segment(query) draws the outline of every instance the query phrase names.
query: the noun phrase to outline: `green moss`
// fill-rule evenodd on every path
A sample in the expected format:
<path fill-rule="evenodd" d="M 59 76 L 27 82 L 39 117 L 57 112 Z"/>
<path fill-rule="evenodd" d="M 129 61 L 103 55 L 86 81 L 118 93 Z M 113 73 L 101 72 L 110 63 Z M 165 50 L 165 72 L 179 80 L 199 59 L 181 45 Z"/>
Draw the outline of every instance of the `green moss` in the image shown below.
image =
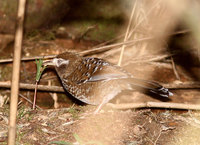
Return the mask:
<path fill-rule="evenodd" d="M 14 0 L 9 0 L 5 1 L 2 1 L 2 6 L 0 6 L 1 9 L 2 7 L 2 10 L 8 15 L 12 15 L 10 16 L 16 15 L 17 8 L 16 1 Z"/>
<path fill-rule="evenodd" d="M 0 68 L 0 80 L 3 81 L 11 80 L 12 74 L 12 67 L 8 65 L 4 66 L 3 64 Z"/>
<path fill-rule="evenodd" d="M 74 119 L 78 119 L 79 115 L 78 117 L 79 111 L 77 109 L 72 106 L 68 111 L 72 116 Z"/>
<path fill-rule="evenodd" d="M 83 20 L 77 20 L 71 21 L 68 25 L 69 28 L 73 28 L 70 30 L 74 32 L 71 33 L 76 33 L 75 35 L 79 34 L 80 35 L 84 33 L 88 28 L 92 26 L 96 26 L 95 28 L 88 32 L 84 38 L 85 39 L 91 40 L 98 41 L 100 42 L 109 40 L 115 37 L 118 33 L 121 27 L 122 23 L 122 21 L 118 19 L 88 19 L 90 20 L 85 19 Z M 77 35 L 76 37 L 78 37 Z"/>
<path fill-rule="evenodd" d="M 18 119 L 22 119 L 27 113 L 25 106 L 24 106 L 20 107 L 20 109 L 18 111 L 17 119 L 18 117 Z"/>
<path fill-rule="evenodd" d="M 55 40 L 55 38 L 56 38 L 54 33 L 53 30 L 44 31 L 44 30 L 35 29 L 30 31 L 29 31 L 25 34 L 25 38 L 27 38 L 27 39 L 36 41 L 40 40 L 44 40 L 48 41 L 51 40 Z"/>

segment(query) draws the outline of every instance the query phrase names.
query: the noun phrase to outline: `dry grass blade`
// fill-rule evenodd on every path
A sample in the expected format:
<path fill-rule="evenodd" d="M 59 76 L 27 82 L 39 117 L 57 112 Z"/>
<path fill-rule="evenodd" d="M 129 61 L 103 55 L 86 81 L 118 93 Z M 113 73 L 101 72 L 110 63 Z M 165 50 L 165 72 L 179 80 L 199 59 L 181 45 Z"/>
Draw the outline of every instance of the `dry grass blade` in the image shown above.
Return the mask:
<path fill-rule="evenodd" d="M 168 58 L 174 54 L 164 54 L 162 55 L 150 56 L 144 57 L 146 56 L 142 56 L 139 58 L 130 60 L 130 61 L 124 64 L 124 66 L 125 66 L 131 63 L 138 63 L 153 62 L 160 61 L 165 59 Z"/>
<path fill-rule="evenodd" d="M 131 40 L 124 42 L 117 43 L 105 46 L 104 46 L 97 48 L 92 49 L 90 50 L 86 50 L 79 53 L 83 56 L 85 56 L 95 54 L 100 53 L 98 52 L 103 52 L 111 49 L 115 47 L 118 47 L 122 45 L 132 45 L 136 43 L 137 42 L 139 42 L 148 40 L 155 39 L 152 37 L 145 37 L 147 38 L 135 39 L 136 40 Z"/>
<path fill-rule="evenodd" d="M 171 60 L 173 71 L 177 79 L 180 80 L 180 77 L 176 68 L 176 66 L 174 62 L 173 57 L 171 57 Z"/>
<path fill-rule="evenodd" d="M 28 102 L 33 105 L 33 102 L 24 96 L 25 95 L 19 94 L 19 96 L 26 100 Z M 42 110 L 42 108 L 40 108 L 37 104 L 36 107 L 37 108 L 40 110 Z"/>
<path fill-rule="evenodd" d="M 135 11 L 137 3 L 137 0 L 133 2 L 135 3 L 132 9 L 131 15 L 129 21 L 125 35 L 124 42 L 126 42 L 128 37 L 129 31 L 131 26 L 132 18 L 133 20 L 133 15 Z M 120 66 L 121 65 L 124 52 L 125 46 L 127 46 L 123 44 L 121 50 L 120 57 L 118 62 L 118 66 Z"/>
<path fill-rule="evenodd" d="M 146 17 L 143 17 L 137 24 L 130 32 L 128 36 L 128 40 L 132 35 L 134 31 L 135 33 L 135 31 L 141 24 L 145 19 L 152 11 L 160 2 L 161 1 L 157 1 L 155 5 L 149 9 L 149 10 L 146 15 Z"/>

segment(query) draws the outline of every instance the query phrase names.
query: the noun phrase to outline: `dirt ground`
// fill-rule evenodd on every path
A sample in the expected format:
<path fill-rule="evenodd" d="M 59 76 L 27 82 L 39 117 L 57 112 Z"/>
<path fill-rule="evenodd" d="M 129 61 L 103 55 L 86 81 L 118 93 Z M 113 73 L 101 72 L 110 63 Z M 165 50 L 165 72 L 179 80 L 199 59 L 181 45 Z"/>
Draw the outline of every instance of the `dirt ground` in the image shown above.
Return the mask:
<path fill-rule="evenodd" d="M 170 110 L 152 110 L 148 109 L 136 110 L 128 110 L 124 111 L 107 109 L 96 115 L 91 115 L 92 108 L 88 109 L 87 107 L 70 107 L 72 108 L 54 109 L 38 111 L 30 111 L 26 108 L 21 109 L 19 110 L 17 130 L 17 144 L 33 145 L 60 144 L 80 144 L 103 145 L 170 145 L 194 145 L 199 143 L 199 122 L 200 116 L 198 112 L 177 112 Z M 2 131 L 6 129 L 6 114 L 1 114 L 1 144 L 6 144 L 3 140 L 7 139 L 6 138 Z M 81 112 L 83 108 L 88 111 Z M 2 128 L 4 124 L 4 129 Z"/>

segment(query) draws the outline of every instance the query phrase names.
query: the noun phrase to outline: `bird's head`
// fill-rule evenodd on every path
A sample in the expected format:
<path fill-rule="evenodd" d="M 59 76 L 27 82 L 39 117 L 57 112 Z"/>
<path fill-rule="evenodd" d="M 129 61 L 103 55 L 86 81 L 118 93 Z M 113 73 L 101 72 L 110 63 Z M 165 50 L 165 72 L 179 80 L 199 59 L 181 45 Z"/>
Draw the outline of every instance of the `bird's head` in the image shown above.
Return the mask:
<path fill-rule="evenodd" d="M 56 70 L 59 76 L 62 78 L 69 75 L 73 72 L 76 67 L 76 63 L 80 58 L 77 54 L 66 52 L 58 55 L 56 56 L 58 57 L 51 59 L 53 60 L 48 60 L 43 62 L 43 66 L 47 66 L 45 67 L 51 66 L 55 67 Z"/>

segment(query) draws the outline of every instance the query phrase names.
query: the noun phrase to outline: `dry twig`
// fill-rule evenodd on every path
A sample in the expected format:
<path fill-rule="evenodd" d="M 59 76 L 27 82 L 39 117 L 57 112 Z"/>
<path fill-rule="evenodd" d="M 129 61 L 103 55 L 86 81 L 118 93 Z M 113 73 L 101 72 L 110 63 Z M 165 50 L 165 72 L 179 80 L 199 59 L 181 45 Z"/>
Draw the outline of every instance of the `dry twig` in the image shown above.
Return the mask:
<path fill-rule="evenodd" d="M 179 109 L 194 110 L 200 110 L 200 105 L 196 104 L 190 104 L 178 103 L 174 103 L 158 102 L 145 102 L 141 103 L 133 103 L 117 104 L 110 104 L 108 105 L 115 109 L 127 109 L 142 108 L 159 108 L 174 109 Z"/>
<path fill-rule="evenodd" d="M 159 139 L 161 135 L 163 130 L 161 129 L 159 132 L 159 133 L 154 143 L 154 145 L 157 145 L 158 139 Z"/>
<path fill-rule="evenodd" d="M 46 56 L 37 56 L 29 57 L 25 57 L 21 58 L 21 61 L 32 61 L 36 59 L 48 59 L 53 58 L 57 55 L 48 55 Z M 13 59 L 11 58 L 7 58 L 9 59 L 2 59 L 1 58 L 0 63 L 8 63 L 13 62 Z"/>
<path fill-rule="evenodd" d="M 179 83 L 167 84 L 163 84 L 166 88 L 173 89 L 200 89 L 200 82 L 181 82 Z"/>
<path fill-rule="evenodd" d="M 88 50 L 86 50 L 79 53 L 84 56 L 89 55 L 95 54 L 109 50 L 113 48 L 114 47 L 119 47 L 123 45 L 132 45 L 138 42 L 149 40 L 155 39 L 152 37 L 147 37 L 145 38 L 137 39 L 124 42 L 121 42 L 109 45 L 96 48 Z"/>
<path fill-rule="evenodd" d="M 121 42 L 113 44 L 100 47 L 92 48 L 94 49 L 86 50 L 79 53 L 84 56 L 89 55 L 90 55 L 102 52 L 107 51 L 113 48 L 122 46 L 123 45 L 133 45 L 137 42 L 145 41 L 147 40 L 156 39 L 156 37 L 146 37 L 148 38 L 144 38 L 132 40 L 124 42 Z M 48 55 L 44 56 L 39 56 L 25 57 L 21 58 L 21 61 L 32 61 L 36 59 L 46 59 L 55 58 L 56 55 Z M 175 32 L 169 35 L 169 36 L 174 35 L 186 33 L 190 32 L 190 30 L 185 30 L 181 31 Z M 13 59 L 11 58 L 7 58 L 9 59 L 0 59 L 0 63 L 8 63 L 13 62 Z M 123 35 L 119 37 L 125 36 Z M 119 51 L 118 49 L 117 52 Z M 113 54 L 112 52 L 111 54 Z"/>
<path fill-rule="evenodd" d="M 128 38 L 129 31 L 131 26 L 132 18 L 133 20 L 133 15 L 135 11 L 137 3 L 137 1 L 138 0 L 134 1 L 134 6 L 133 6 L 129 21 L 125 35 L 124 40 L 124 42 L 126 42 Z M 120 57 L 118 62 L 118 66 L 120 66 L 122 61 L 123 56 L 125 47 L 127 46 L 123 44 L 121 50 Z"/>
<path fill-rule="evenodd" d="M 117 43 L 109 45 L 96 48 L 95 48 L 88 50 L 87 50 L 80 52 L 80 55 L 85 56 L 94 54 L 106 51 L 111 49 L 115 47 L 118 47 L 125 44 L 126 45 L 132 45 L 137 42 L 148 40 L 155 39 L 152 37 L 146 37 L 148 38 L 137 39 L 124 42 Z M 57 55 L 48 55 L 46 56 L 37 56 L 29 57 L 25 57 L 20 60 L 24 61 L 32 61 L 36 59 L 48 59 L 53 58 Z M 8 59 L 2 59 L 1 58 L 0 63 L 9 63 L 13 61 L 14 60 L 10 58 Z"/>
<path fill-rule="evenodd" d="M 28 102 L 33 105 L 33 102 L 24 96 L 25 95 L 19 94 L 19 96 L 26 100 Z M 42 108 L 40 108 L 37 104 L 36 107 L 37 108 L 40 110 L 42 110 Z"/>
<path fill-rule="evenodd" d="M 163 54 L 163 55 L 149 56 L 148 57 L 142 56 L 141 57 L 136 59 L 132 59 L 128 62 L 123 65 L 127 65 L 131 63 L 138 63 L 153 62 L 160 61 L 165 59 L 173 55 L 174 54 Z"/>
<path fill-rule="evenodd" d="M 64 91 L 63 87 L 55 86 L 40 85 L 39 84 L 37 89 L 41 91 L 45 91 L 60 92 L 64 92 Z M 34 84 L 29 84 L 21 83 L 19 84 L 20 88 L 20 89 L 33 90 L 34 90 L 36 85 Z M 0 82 L 0 88 L 10 88 L 11 86 L 11 82 Z"/>
<path fill-rule="evenodd" d="M 8 145 L 15 145 L 16 133 L 16 125 L 17 107 L 18 99 L 19 87 L 19 83 L 20 67 L 21 51 L 22 47 L 23 31 L 24 14 L 25 10 L 25 6 L 26 0 L 19 0 L 18 9 L 17 20 L 17 24 L 15 36 L 14 53 L 14 58 L 12 75 L 12 79 L 11 94 L 10 113 L 9 128 Z"/>
<path fill-rule="evenodd" d="M 173 71 L 177 79 L 180 80 L 180 77 L 176 68 L 176 66 L 174 62 L 173 57 L 171 57 L 171 60 Z"/>
<path fill-rule="evenodd" d="M 135 31 L 145 19 L 149 14 L 150 16 L 150 14 L 155 7 L 162 1 L 160 0 L 158 1 L 157 1 L 155 5 L 149 9 L 146 15 L 146 17 L 143 17 L 137 24 L 134 28 L 134 29 L 131 30 L 129 34 L 128 39 L 130 38 L 133 33 L 134 31 L 135 33 Z"/>
<path fill-rule="evenodd" d="M 161 84 L 167 88 L 172 89 L 200 89 L 200 83 L 196 82 L 183 82 L 185 83 L 171 84 Z M 63 88 L 64 87 L 58 86 L 54 86 L 42 85 L 38 85 L 38 90 L 43 91 L 59 92 L 65 92 Z M 21 83 L 19 84 L 20 88 L 20 89 L 33 90 L 35 89 L 35 84 L 31 84 Z M 11 87 L 11 83 L 9 82 L 0 82 L 0 88 L 9 88 Z"/>

